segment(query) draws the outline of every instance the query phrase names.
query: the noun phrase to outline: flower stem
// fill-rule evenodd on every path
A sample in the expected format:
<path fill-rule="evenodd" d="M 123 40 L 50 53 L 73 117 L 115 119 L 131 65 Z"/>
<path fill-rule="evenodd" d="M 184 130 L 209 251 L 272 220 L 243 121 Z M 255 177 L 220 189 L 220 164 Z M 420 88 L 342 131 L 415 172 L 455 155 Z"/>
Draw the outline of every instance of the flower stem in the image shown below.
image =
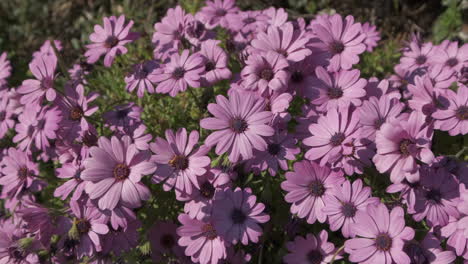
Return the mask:
<path fill-rule="evenodd" d="M 334 254 L 331 260 L 330 264 L 333 264 L 335 260 L 335 259 L 340 252 L 344 249 L 345 245 L 342 245 Z"/>

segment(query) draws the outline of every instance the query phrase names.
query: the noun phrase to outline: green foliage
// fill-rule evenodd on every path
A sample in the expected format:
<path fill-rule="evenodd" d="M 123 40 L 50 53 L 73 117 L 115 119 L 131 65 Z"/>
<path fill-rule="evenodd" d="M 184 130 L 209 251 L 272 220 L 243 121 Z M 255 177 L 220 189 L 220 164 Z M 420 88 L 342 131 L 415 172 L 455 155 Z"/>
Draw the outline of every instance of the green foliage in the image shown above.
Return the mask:
<path fill-rule="evenodd" d="M 447 6 L 446 10 L 438 17 L 433 26 L 433 39 L 438 43 L 445 39 L 451 39 L 457 35 L 463 23 L 462 18 L 462 11 L 461 7 L 462 1 L 458 0 L 447 0 L 442 3 Z"/>
<path fill-rule="evenodd" d="M 376 77 L 380 79 L 387 77 L 388 74 L 393 73 L 393 67 L 398 63 L 400 55 L 399 50 L 400 46 L 397 41 L 393 39 L 388 40 L 379 42 L 379 45 L 370 53 L 366 52 L 361 56 L 359 65 L 357 63 L 357 68 L 361 70 L 361 77 L 368 78 L 372 77 Z"/>

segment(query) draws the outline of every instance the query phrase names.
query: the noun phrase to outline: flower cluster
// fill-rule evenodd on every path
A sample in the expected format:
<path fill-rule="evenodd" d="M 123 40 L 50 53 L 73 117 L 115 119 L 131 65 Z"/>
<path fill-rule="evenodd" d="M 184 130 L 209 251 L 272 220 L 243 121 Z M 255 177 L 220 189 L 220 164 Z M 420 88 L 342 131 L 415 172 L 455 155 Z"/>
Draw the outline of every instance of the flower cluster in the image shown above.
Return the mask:
<path fill-rule="evenodd" d="M 134 56 L 128 47 L 137 41 L 146 41 L 141 33 L 132 32 L 134 22 L 122 16 L 103 17 L 103 25 L 95 25 L 84 54 L 86 61 L 71 66 L 63 72 L 61 41 L 46 41 L 28 65 L 33 77 L 12 88 L 8 81 L 12 69 L 5 53 L 0 54 L 0 137 L 2 143 L 0 167 L 1 203 L 6 212 L 0 219 L 0 263 L 40 263 L 46 254 L 48 263 L 113 263 L 124 260 L 137 246 L 156 263 L 246 263 L 253 259 L 261 261 L 271 232 L 281 232 L 284 263 L 328 263 L 341 259 L 356 263 L 452 263 L 457 258 L 468 260 L 468 164 L 462 160 L 466 145 L 455 155 L 443 155 L 435 146 L 446 138 L 465 139 L 468 132 L 468 44 L 446 41 L 438 45 L 413 38 L 404 49 L 392 76 L 384 79 L 364 76 L 357 67 L 362 53 L 373 51 L 381 37 L 375 26 L 358 22 L 351 16 L 321 14 L 310 20 L 290 19 L 284 9 L 240 10 L 233 0 L 210 0 L 195 14 L 188 13 L 179 6 L 167 10 L 166 16 L 154 24 L 150 58 L 126 66 L 132 70 L 124 76 L 112 76 L 125 82 L 125 87 L 114 87 L 139 97 L 113 106 L 105 105 L 106 96 L 97 94 L 88 82 L 92 72 L 104 72 L 119 65 L 119 56 Z M 142 102 L 156 94 L 177 100 L 186 94 L 199 101 L 193 89 L 201 89 L 209 98 L 199 106 L 203 116 L 193 127 L 182 124 L 160 136 L 151 132 L 147 108 Z M 318 223 L 330 231 L 312 228 Z"/>

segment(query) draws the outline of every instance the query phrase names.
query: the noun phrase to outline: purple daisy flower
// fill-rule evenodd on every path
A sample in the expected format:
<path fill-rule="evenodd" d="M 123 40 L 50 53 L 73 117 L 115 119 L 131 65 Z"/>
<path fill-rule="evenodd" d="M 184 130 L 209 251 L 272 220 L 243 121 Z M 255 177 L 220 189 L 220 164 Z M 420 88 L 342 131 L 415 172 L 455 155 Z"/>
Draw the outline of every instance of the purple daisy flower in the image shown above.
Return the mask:
<path fill-rule="evenodd" d="M 267 96 L 275 92 L 280 92 L 285 89 L 289 78 L 288 72 L 286 68 L 289 66 L 288 62 L 277 53 L 269 52 L 265 54 L 251 54 L 246 61 L 246 66 L 242 69 L 241 74 L 243 84 L 247 89 L 260 92 L 259 94 Z"/>
<path fill-rule="evenodd" d="M 137 219 L 132 219 L 132 221 L 129 221 L 125 229 L 119 227 L 117 230 L 109 229 L 109 232 L 102 237 L 102 252 L 105 254 L 110 254 L 112 253 L 117 256 L 121 256 L 125 253 L 138 246 L 139 239 L 139 235 L 137 230 L 141 228 L 142 226 L 141 222 Z"/>
<path fill-rule="evenodd" d="M 331 230 L 336 231 L 341 228 L 341 232 L 345 238 L 354 237 L 355 235 L 354 230 L 351 229 L 351 224 L 356 223 L 356 217 L 357 212 L 365 212 L 368 204 L 373 204 L 377 205 L 380 201 L 378 197 L 371 197 L 371 191 L 370 187 L 364 187 L 361 179 L 357 179 L 351 185 L 351 182 L 347 180 L 340 186 L 336 186 L 333 190 L 333 194 L 324 197 L 325 206 L 322 211 L 327 215 Z"/>
<path fill-rule="evenodd" d="M 427 43 L 421 44 L 419 40 L 415 39 L 409 43 L 409 47 L 403 52 L 403 56 L 400 59 L 400 65 L 405 68 L 412 71 L 426 66 L 430 66 L 430 60 L 434 55 L 436 50 L 432 43 Z"/>
<path fill-rule="evenodd" d="M 305 238 L 301 236 L 297 236 L 294 240 L 286 243 L 286 246 L 290 253 L 283 257 L 283 261 L 287 264 L 311 263 L 316 264 L 325 264 L 330 263 L 335 260 L 338 260 L 343 258 L 340 254 L 336 254 L 335 247 L 333 243 L 327 241 L 328 239 L 328 233 L 323 229 L 318 236 L 311 234 L 307 234 Z"/>
<path fill-rule="evenodd" d="M 338 160 L 342 157 L 345 146 L 351 139 L 358 137 L 360 124 L 357 114 L 352 105 L 349 105 L 343 108 L 335 108 L 329 109 L 326 115 L 320 115 L 316 124 L 311 124 L 308 128 L 312 135 L 303 140 L 303 144 L 311 147 L 311 149 L 306 152 L 305 157 L 310 160 L 316 160 L 320 159 L 320 165 L 323 166 L 328 162 L 332 163 Z"/>
<path fill-rule="evenodd" d="M 115 110 L 110 110 L 102 115 L 105 121 L 110 127 L 113 131 L 120 131 L 125 133 L 128 129 L 136 125 L 141 123 L 141 114 L 143 110 L 140 106 L 137 105 L 133 102 L 131 102 L 126 104 L 117 106 L 116 105 Z"/>
<path fill-rule="evenodd" d="M 216 146 L 216 154 L 220 155 L 226 152 L 229 152 L 229 160 L 232 162 L 237 162 L 241 156 L 245 160 L 253 157 L 253 149 L 262 150 L 267 149 L 267 143 L 263 137 L 272 136 L 275 130 L 267 124 L 272 120 L 272 113 L 269 111 L 264 111 L 265 103 L 263 99 L 250 96 L 242 100 L 241 95 L 236 92 L 231 92 L 228 100 L 220 94 L 216 98 L 216 104 L 212 103 L 208 105 L 208 111 L 216 117 L 206 118 L 200 121 L 200 126 L 205 129 L 217 130 L 209 135 L 205 140 L 205 144 L 209 146 Z"/>
<path fill-rule="evenodd" d="M 138 208 L 141 204 L 141 200 L 147 200 L 150 195 L 149 189 L 140 182 L 143 175 L 148 175 L 154 172 L 155 168 L 154 164 L 148 161 L 149 157 L 149 153 L 144 151 L 140 152 L 136 148 L 129 137 L 125 136 L 120 139 L 114 136 L 110 140 L 104 137 L 100 137 L 98 143 L 98 147 L 91 147 L 90 152 L 90 157 L 85 160 L 83 164 L 85 168 L 81 173 L 81 179 L 85 181 L 90 181 L 85 185 L 85 190 L 90 199 L 97 199 L 99 208 L 103 210 L 107 209 L 111 210 L 115 208 L 119 202 L 126 206 L 133 208 Z"/>
<path fill-rule="evenodd" d="M 239 12 L 239 8 L 235 6 L 235 0 L 216 0 L 212 1 L 205 1 L 206 6 L 202 7 L 199 13 L 200 18 L 205 22 L 208 28 L 212 29 L 219 25 L 220 26 L 225 28 L 229 27 L 229 20 L 226 18 L 231 15 L 235 15 Z"/>
<path fill-rule="evenodd" d="M 162 46 L 168 45 L 177 47 L 182 38 L 185 27 L 186 15 L 185 11 L 178 5 L 174 8 L 169 8 L 167 11 L 166 16 L 161 19 L 161 22 L 155 23 L 154 28 L 155 32 L 153 33 L 152 40 L 153 44 L 157 45 Z"/>
<path fill-rule="evenodd" d="M 266 32 L 260 32 L 251 44 L 255 50 L 265 53 L 272 52 L 282 56 L 288 61 L 295 62 L 302 61 L 308 56 L 312 54 L 312 50 L 306 47 L 306 45 L 310 39 L 307 34 L 302 34 L 302 32 L 294 30 L 294 25 L 289 22 L 280 27 L 270 26 Z"/>
<path fill-rule="evenodd" d="M 211 86 L 216 83 L 222 80 L 230 79 L 232 74 L 227 65 L 228 61 L 228 57 L 226 53 L 222 48 L 218 46 L 221 41 L 215 40 L 208 40 L 201 43 L 201 47 L 200 54 L 204 56 L 205 60 L 205 73 L 202 77 L 201 82 L 202 86 L 206 87 Z"/>
<path fill-rule="evenodd" d="M 197 88 L 200 87 L 200 80 L 205 70 L 203 57 L 198 53 L 190 55 L 189 50 L 184 50 L 180 56 L 178 53 L 172 55 L 169 62 L 162 67 L 162 73 L 152 76 L 152 81 L 159 83 L 155 92 L 162 93 L 167 93 L 174 97 L 180 92 L 186 91 L 189 86 Z"/>
<path fill-rule="evenodd" d="M 366 35 L 362 33 L 362 27 L 360 23 L 354 23 L 354 18 L 350 15 L 343 19 L 338 13 L 332 16 L 317 18 L 317 22 L 312 24 L 312 28 L 314 32 L 321 41 L 324 42 L 331 56 L 329 68 L 333 71 L 337 71 L 340 69 L 348 70 L 355 64 L 359 63 L 359 54 L 363 53 L 366 49 L 364 42 L 366 38 Z"/>
<path fill-rule="evenodd" d="M 1 139 L 5 136 L 9 129 L 11 129 L 15 126 L 14 113 L 12 107 L 11 109 L 10 99 L 8 95 L 1 95 L 0 102 L 0 139 Z"/>
<path fill-rule="evenodd" d="M 133 25 L 133 20 L 129 20 L 129 24 L 125 25 L 125 16 L 122 15 L 118 18 L 114 16 L 103 18 L 104 26 L 98 25 L 94 25 L 94 31 L 89 38 L 94 43 L 86 45 L 87 50 L 84 55 L 87 57 L 87 63 L 94 64 L 103 55 L 105 55 L 104 60 L 104 66 L 109 67 L 111 66 L 116 56 L 127 53 L 127 48 L 123 46 L 135 40 L 139 37 L 139 34 L 134 32 L 130 32 L 130 30 Z"/>
<path fill-rule="evenodd" d="M 85 85 L 89 83 L 85 80 L 86 75 L 89 75 L 91 70 L 92 70 L 92 66 L 89 64 L 85 62 L 81 62 L 81 63 L 74 64 L 71 69 L 68 70 L 72 83 L 76 85 L 79 83 Z"/>
<path fill-rule="evenodd" d="M 317 220 L 321 223 L 325 223 L 327 216 L 322 209 L 326 206 L 325 201 L 325 197 L 333 194 L 333 189 L 337 184 L 341 184 L 345 179 L 342 172 L 332 171 L 328 166 L 320 166 L 314 162 L 304 160 L 294 163 L 294 171 L 287 172 L 285 176 L 287 180 L 281 183 L 281 187 L 284 191 L 288 192 L 285 197 L 286 202 L 291 203 L 291 213 L 296 214 L 300 218 L 305 218 L 309 224 L 313 224 Z"/>
<path fill-rule="evenodd" d="M 6 84 L 6 80 L 11 74 L 11 72 L 12 68 L 8 59 L 7 58 L 7 54 L 8 53 L 4 52 L 0 55 L 0 89 L 1 91 Z"/>
<path fill-rule="evenodd" d="M 366 37 L 364 41 L 364 43 L 366 46 L 366 51 L 371 52 L 372 52 L 375 47 L 377 46 L 377 42 L 381 39 L 380 34 L 377 30 L 375 25 L 371 25 L 369 22 L 365 22 L 367 23 L 362 24 L 362 33 L 366 35 Z"/>
<path fill-rule="evenodd" d="M 149 232 L 148 238 L 150 242 L 151 246 L 151 256 L 152 260 L 156 263 L 166 262 L 169 261 L 169 257 L 173 254 L 179 257 L 181 256 L 185 256 L 182 248 L 177 244 L 180 237 L 176 232 L 178 226 L 174 223 L 167 221 L 168 222 L 157 221 L 151 228 Z"/>
<path fill-rule="evenodd" d="M 264 211 L 266 206 L 262 203 L 257 203 L 257 197 L 253 195 L 250 188 L 242 189 L 238 187 L 234 190 L 227 188 L 222 192 L 218 192 L 216 197 L 213 202 L 212 220 L 217 232 L 226 239 L 230 243 L 236 244 L 240 241 L 243 245 L 247 245 L 249 241 L 257 244 L 262 233 L 262 229 L 259 224 L 268 222 L 271 218 Z"/>
<path fill-rule="evenodd" d="M 363 137 L 359 131 L 359 137 L 355 138 L 351 138 L 343 144 L 343 150 L 341 158 L 331 164 L 333 169 L 341 169 L 345 173 L 350 176 L 355 173 L 359 174 L 363 174 L 365 167 L 371 167 L 372 163 L 371 161 L 375 153 L 374 147 L 372 143 L 368 138 Z"/>
<path fill-rule="evenodd" d="M 200 189 L 197 178 L 207 172 L 206 167 L 211 163 L 210 158 L 206 155 L 210 149 L 204 146 L 198 148 L 199 134 L 195 129 L 188 136 L 185 128 L 181 128 L 175 134 L 173 130 L 166 130 L 166 140 L 160 137 L 156 138 L 155 142 L 150 144 L 150 149 L 155 155 L 151 158 L 156 164 L 157 168 L 152 178 L 153 183 L 163 183 L 163 190 L 168 191 L 175 187 L 176 197 L 181 197 L 185 195 L 191 195 L 193 191 L 193 187 Z"/>
<path fill-rule="evenodd" d="M 464 135 L 468 134 L 468 87 L 464 85 L 460 84 L 456 94 L 450 90 L 451 91 L 447 91 L 447 98 L 450 102 L 447 109 L 439 109 L 431 115 L 435 120 L 435 128 L 445 131 L 448 131 L 451 136 L 460 135 Z"/>
<path fill-rule="evenodd" d="M 202 264 L 217 263 L 221 260 L 226 258 L 227 253 L 226 251 L 227 243 L 218 233 L 218 231 L 210 221 L 202 221 L 190 218 L 187 214 L 180 214 L 178 217 L 179 222 L 183 225 L 177 229 L 177 233 L 180 237 L 178 243 L 180 246 L 185 247 L 185 254 L 190 257 L 193 262 Z"/>
<path fill-rule="evenodd" d="M 361 106 L 363 97 L 367 94 L 365 88 L 367 84 L 366 80 L 360 77 L 360 70 L 349 70 L 351 71 L 342 70 L 331 73 L 320 66 L 316 68 L 315 73 L 317 77 L 313 79 L 311 86 L 305 92 L 305 96 L 311 99 L 311 103 L 318 106 L 318 110 L 325 111 L 335 107 L 342 107 L 350 103 L 356 106 Z"/>
<path fill-rule="evenodd" d="M 401 182 L 405 177 L 411 182 L 419 179 L 418 170 L 419 166 L 416 161 L 422 161 L 423 163 L 430 164 L 434 158 L 434 155 L 430 149 L 432 134 L 428 133 L 428 128 L 424 127 L 425 117 L 421 114 L 417 112 L 412 112 L 407 120 L 399 120 L 395 119 L 382 125 L 380 130 L 376 134 L 376 141 L 377 153 L 372 160 L 380 173 L 390 172 L 390 180 L 394 183 Z"/>
<path fill-rule="evenodd" d="M 405 226 L 404 213 L 403 209 L 400 207 L 393 208 L 390 213 L 385 205 L 381 203 L 377 205 L 368 204 L 367 212 L 358 212 L 356 215 L 356 223 L 352 224 L 352 228 L 358 237 L 345 241 L 345 252 L 350 253 L 349 261 L 356 263 L 410 263 L 409 256 L 403 250 L 404 242 L 413 239 L 415 233 L 413 229 Z"/>
<path fill-rule="evenodd" d="M 452 251 L 444 251 L 441 247 L 441 242 L 434 233 L 428 232 L 427 234 L 421 242 L 417 241 L 410 241 L 406 242 L 403 249 L 406 254 L 410 257 L 411 263 L 418 264 L 423 264 L 427 263 L 436 264 L 441 264 L 454 263 L 456 256 Z"/>
<path fill-rule="evenodd" d="M 13 217 L 8 219 L 3 218 L 0 222 L 0 262 L 5 264 L 9 263 L 20 264 L 40 264 L 39 256 L 35 253 L 40 249 L 40 245 L 37 245 L 36 240 L 33 240 L 31 244 L 27 246 L 21 243 L 22 239 L 28 239 L 28 234 L 25 229 L 20 229 Z"/>
<path fill-rule="evenodd" d="M 274 7 L 270 7 L 270 8 L 263 10 L 263 13 L 267 15 L 269 17 L 269 21 L 268 21 L 271 26 L 280 27 L 286 23 L 288 19 L 288 13 L 282 8 L 280 8 L 278 9 Z"/>
<path fill-rule="evenodd" d="M 449 217 L 449 223 L 445 226 L 440 229 L 442 238 L 447 239 L 447 249 L 451 250 L 458 256 L 463 256 L 464 260 L 468 260 L 468 236 L 465 235 L 468 233 L 468 211 L 462 211 L 463 215 L 459 218 Z"/>
<path fill-rule="evenodd" d="M 440 64 L 437 64 L 432 66 L 427 69 L 427 75 L 426 75 L 430 80 L 435 90 L 440 90 L 449 89 L 452 84 L 457 81 L 457 72 L 450 68 Z"/>
<path fill-rule="evenodd" d="M 307 89 L 309 87 L 313 84 L 314 78 L 314 70 L 316 67 L 315 63 L 314 56 L 307 56 L 304 60 L 290 64 L 288 69 L 290 78 L 288 84 L 288 90 L 292 93 L 296 93 L 301 96 L 304 96 Z"/>
<path fill-rule="evenodd" d="M 36 79 L 28 79 L 22 82 L 22 85 L 17 89 L 17 93 L 21 94 L 22 96 L 20 100 L 21 104 L 27 105 L 34 104 L 39 105 L 42 103 L 44 96 L 49 102 L 53 101 L 56 97 L 56 92 L 54 88 L 55 72 L 57 64 L 57 60 L 55 57 L 42 55 L 42 56 L 35 57 L 29 65 L 30 70 Z"/>
<path fill-rule="evenodd" d="M 68 179 L 64 184 L 56 188 L 54 192 L 54 197 L 60 197 L 60 199 L 65 200 L 72 193 L 71 199 L 76 201 L 80 199 L 84 193 L 87 182 L 81 179 L 81 174 L 85 167 L 79 162 L 71 162 L 62 165 L 62 167 L 56 170 L 58 178 L 63 179 Z"/>
<path fill-rule="evenodd" d="M 151 94 L 155 92 L 153 84 L 153 77 L 157 76 L 157 71 L 158 65 L 154 60 L 150 60 L 139 64 L 134 65 L 132 73 L 125 77 L 126 87 L 127 92 L 133 92 L 136 88 L 137 92 L 137 96 L 141 99 L 146 91 Z"/>
<path fill-rule="evenodd" d="M 460 48 L 458 42 L 454 41 L 452 42 L 448 40 L 444 40 L 437 48 L 437 53 L 436 51 L 430 59 L 434 62 L 446 66 L 453 69 L 457 71 L 461 71 L 462 67 L 468 62 L 468 44 L 463 44 Z"/>

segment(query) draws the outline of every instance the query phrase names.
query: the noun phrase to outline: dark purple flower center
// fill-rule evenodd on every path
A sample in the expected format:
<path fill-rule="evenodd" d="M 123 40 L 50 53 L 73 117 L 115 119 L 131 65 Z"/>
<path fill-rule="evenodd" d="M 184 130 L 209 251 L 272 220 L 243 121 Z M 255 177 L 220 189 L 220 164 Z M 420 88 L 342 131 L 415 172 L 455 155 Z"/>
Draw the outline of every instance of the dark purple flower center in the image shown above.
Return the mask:
<path fill-rule="evenodd" d="M 172 248 L 175 244 L 175 240 L 173 236 L 170 234 L 163 234 L 160 239 L 160 243 L 163 247 L 168 249 Z"/>
<path fill-rule="evenodd" d="M 214 195 L 215 191 L 215 188 L 209 181 L 205 181 L 200 187 L 200 194 L 207 199 L 212 199 Z"/>
<path fill-rule="evenodd" d="M 169 161 L 169 165 L 176 169 L 180 170 L 184 170 L 188 168 L 189 166 L 189 162 L 188 158 L 182 155 L 176 155 Z"/>
<path fill-rule="evenodd" d="M 375 120 L 374 123 L 374 128 L 377 130 L 379 130 L 381 126 L 385 123 L 385 120 L 381 118 L 379 118 Z"/>
<path fill-rule="evenodd" d="M 84 113 L 81 107 L 78 106 L 74 106 L 70 111 L 70 119 L 74 121 L 78 121 L 79 120 L 83 117 Z"/>
<path fill-rule="evenodd" d="M 108 36 L 104 43 L 104 46 L 109 49 L 114 47 L 118 44 L 119 40 L 116 36 Z"/>
<path fill-rule="evenodd" d="M 456 111 L 455 115 L 457 119 L 462 120 L 468 120 L 468 106 L 463 106 L 459 107 Z"/>
<path fill-rule="evenodd" d="M 319 180 L 313 180 L 309 185 L 309 189 L 312 196 L 318 197 L 322 196 L 325 192 L 325 187 L 321 181 Z"/>
<path fill-rule="evenodd" d="M 267 149 L 270 154 L 274 156 L 278 154 L 279 153 L 281 149 L 281 145 L 280 144 L 272 143 L 268 145 Z"/>
<path fill-rule="evenodd" d="M 178 80 L 184 77 L 186 71 L 185 70 L 183 67 L 178 67 L 173 71 L 172 75 L 174 79 Z"/>
<path fill-rule="evenodd" d="M 24 167 L 21 167 L 18 171 L 18 178 L 20 178 L 22 180 L 26 179 L 28 177 L 29 173 L 29 172 L 28 168 Z"/>
<path fill-rule="evenodd" d="M 320 251 L 313 249 L 315 250 L 311 250 L 307 255 L 307 260 L 308 260 L 310 264 L 318 264 L 322 263 L 323 257 L 323 256 Z"/>
<path fill-rule="evenodd" d="M 80 243 L 78 242 L 80 241 L 78 241 L 74 239 L 68 238 L 66 238 L 64 242 L 64 249 L 67 251 L 71 250 Z"/>
<path fill-rule="evenodd" d="M 78 220 L 77 220 L 76 224 L 78 231 L 80 234 L 84 234 L 88 233 L 91 228 L 91 225 L 88 220 L 84 219 L 80 219 Z"/>
<path fill-rule="evenodd" d="M 186 31 L 188 36 L 194 38 L 200 38 L 203 34 L 205 32 L 205 28 L 204 24 L 197 20 L 191 23 L 190 23 Z"/>
<path fill-rule="evenodd" d="M 377 249 L 383 251 L 387 251 L 391 248 L 392 244 L 392 238 L 386 233 L 380 233 L 375 239 L 375 245 Z"/>
<path fill-rule="evenodd" d="M 456 66 L 458 63 L 458 59 L 456 58 L 451 58 L 447 60 L 446 63 L 447 66 L 452 67 Z"/>
<path fill-rule="evenodd" d="M 227 13 L 228 12 L 224 9 L 220 8 L 218 8 L 215 13 L 217 17 L 218 16 L 225 16 Z"/>
<path fill-rule="evenodd" d="M 53 79 L 47 76 L 45 77 L 41 80 L 41 85 L 40 83 L 41 89 L 46 90 L 53 87 Z"/>
<path fill-rule="evenodd" d="M 26 257 L 26 255 L 24 251 L 19 248 L 14 246 L 15 247 L 12 247 L 8 248 L 8 252 L 10 259 L 14 259 L 20 261 L 19 263 L 21 263 L 23 262 L 19 260 L 24 260 Z"/>
<path fill-rule="evenodd" d="M 126 109 L 121 109 L 116 111 L 116 118 L 121 120 L 126 118 L 130 112 L 130 108 L 124 108 Z"/>
<path fill-rule="evenodd" d="M 240 224 L 244 223 L 247 218 L 246 214 L 240 209 L 236 208 L 235 207 L 231 213 L 231 218 L 234 224 Z"/>
<path fill-rule="evenodd" d="M 351 218 L 349 217 L 354 217 L 356 213 L 357 209 L 353 203 L 349 202 L 346 202 L 342 204 L 341 209 L 342 214 L 346 217 Z"/>
<path fill-rule="evenodd" d="M 0 111 L 0 122 L 4 121 L 6 118 L 6 112 L 4 111 Z"/>
<path fill-rule="evenodd" d="M 141 80 L 146 79 L 150 70 L 151 69 L 148 69 L 143 66 L 141 67 L 140 67 L 136 70 L 135 75 L 135 79 Z"/>
<path fill-rule="evenodd" d="M 233 119 L 232 119 L 230 123 L 230 127 L 234 132 L 238 133 L 242 133 L 246 131 L 248 127 L 248 123 L 243 119 L 237 118 Z"/>
<path fill-rule="evenodd" d="M 210 224 L 204 224 L 206 225 L 202 226 L 202 231 L 205 237 L 209 239 L 210 240 L 214 240 L 218 236 L 216 231 L 214 227 Z"/>
<path fill-rule="evenodd" d="M 253 17 L 248 17 L 244 19 L 243 18 L 243 23 L 247 25 L 248 24 L 250 24 L 256 22 L 256 19 Z"/>
<path fill-rule="evenodd" d="M 291 75 L 291 81 L 294 83 L 299 83 L 303 81 L 304 77 L 303 73 L 300 71 L 294 71 Z"/>
<path fill-rule="evenodd" d="M 331 87 L 330 89 L 329 87 L 327 94 L 329 98 L 333 99 L 337 99 L 342 97 L 343 96 L 343 92 L 341 88 L 337 87 Z"/>
<path fill-rule="evenodd" d="M 410 153 L 410 149 L 409 151 L 410 145 L 414 144 L 413 143 L 411 140 L 407 139 L 402 139 L 404 140 L 400 141 L 399 148 L 401 154 L 405 156 L 408 156 Z"/>
<path fill-rule="evenodd" d="M 260 73 L 260 78 L 268 81 L 272 80 L 274 76 L 273 70 L 270 68 L 267 68 L 263 69 Z"/>
<path fill-rule="evenodd" d="M 215 63 L 211 61 L 207 61 L 205 65 L 205 71 L 207 72 L 211 71 L 215 69 Z"/>
<path fill-rule="evenodd" d="M 341 132 L 336 132 L 330 139 L 330 144 L 333 146 L 337 146 L 341 145 L 341 144 L 345 139 L 345 134 Z"/>
<path fill-rule="evenodd" d="M 130 169 L 126 164 L 120 163 L 115 166 L 113 171 L 114 177 L 118 180 L 124 180 L 128 177 L 130 173 Z"/>
<path fill-rule="evenodd" d="M 332 54 L 339 54 L 343 52 L 345 48 L 343 42 L 337 40 L 333 42 L 331 42 L 329 47 Z"/>
<path fill-rule="evenodd" d="M 82 140 L 83 144 L 89 147 L 94 146 L 96 146 L 98 139 L 96 135 L 88 131 L 83 135 L 83 136 Z"/>
<path fill-rule="evenodd" d="M 426 63 L 427 59 L 427 57 L 423 55 L 419 55 L 415 60 L 415 61 L 417 65 L 421 65 L 425 63 Z"/>
<path fill-rule="evenodd" d="M 425 197 L 426 195 L 426 199 L 430 200 L 438 204 L 440 203 L 442 198 L 442 194 L 441 194 L 440 190 L 435 189 L 431 189 L 427 191 Z"/>
<path fill-rule="evenodd" d="M 419 243 L 411 241 L 405 243 L 403 250 L 407 253 L 411 260 L 411 264 L 412 263 L 431 264 L 430 263 L 429 259 L 425 256 L 425 251 Z"/>
<path fill-rule="evenodd" d="M 75 180 L 79 182 L 82 182 L 81 175 L 81 171 L 83 170 L 79 169 L 78 169 L 75 174 L 74 177 Z"/>

